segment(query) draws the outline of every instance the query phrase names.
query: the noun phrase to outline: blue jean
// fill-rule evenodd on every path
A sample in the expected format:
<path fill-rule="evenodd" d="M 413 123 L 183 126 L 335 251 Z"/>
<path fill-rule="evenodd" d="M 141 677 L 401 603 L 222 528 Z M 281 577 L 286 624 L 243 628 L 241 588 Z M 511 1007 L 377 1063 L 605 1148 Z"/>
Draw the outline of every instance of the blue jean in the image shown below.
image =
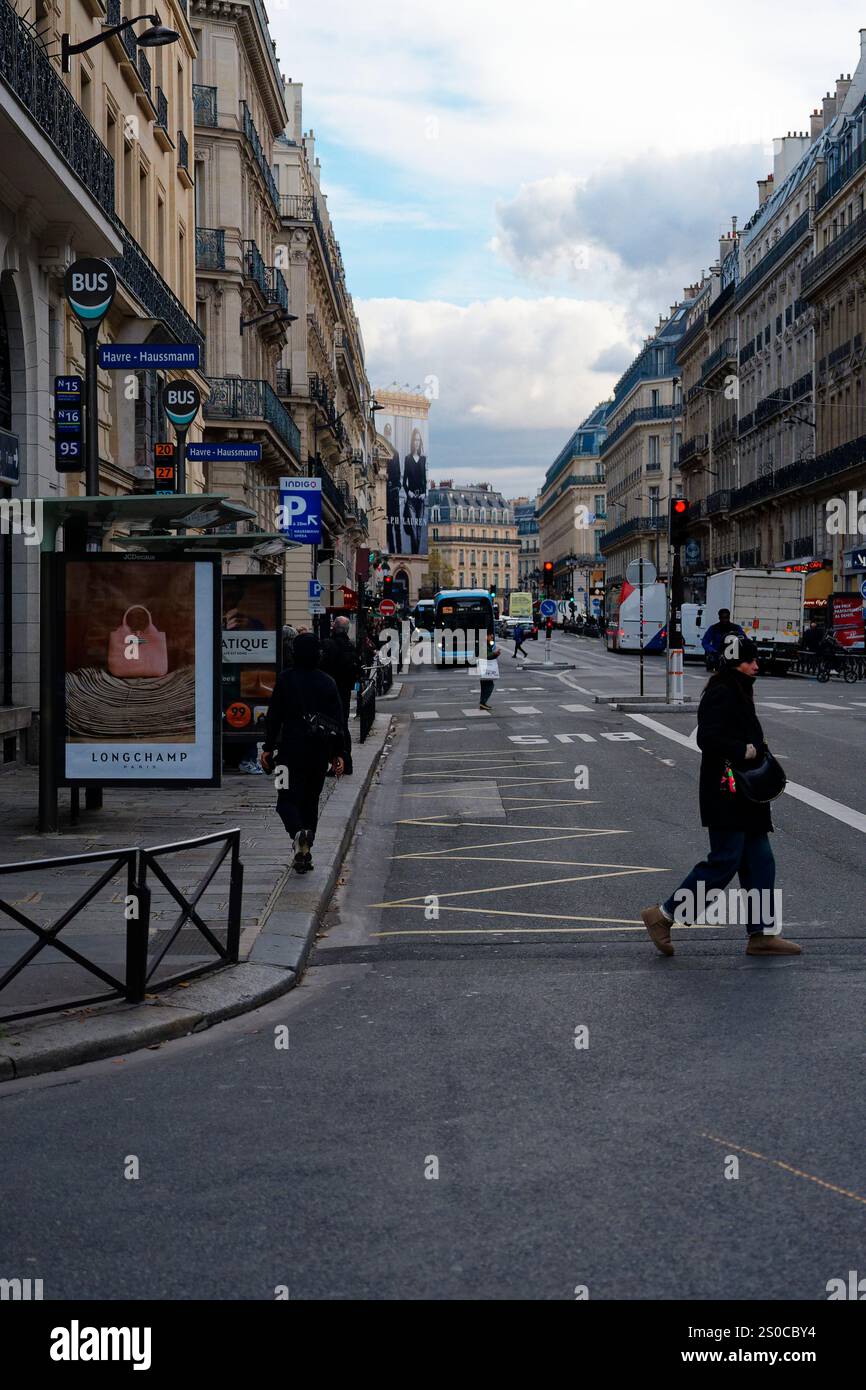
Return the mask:
<path fill-rule="evenodd" d="M 480 704 L 488 703 L 495 686 L 495 680 L 480 680 Z"/>
<path fill-rule="evenodd" d="M 710 851 L 708 857 L 693 868 L 676 891 L 662 905 L 667 914 L 673 918 L 677 906 L 676 895 L 685 891 L 691 894 L 693 902 L 698 892 L 698 884 L 703 883 L 705 896 L 713 889 L 723 890 L 737 874 L 743 889 L 773 892 L 775 883 L 775 862 L 768 835 L 764 833 L 716 830 L 709 829 Z M 760 908 L 754 913 L 751 902 L 747 927 L 748 934 L 758 934 L 775 926 L 772 910 L 762 913 Z"/>

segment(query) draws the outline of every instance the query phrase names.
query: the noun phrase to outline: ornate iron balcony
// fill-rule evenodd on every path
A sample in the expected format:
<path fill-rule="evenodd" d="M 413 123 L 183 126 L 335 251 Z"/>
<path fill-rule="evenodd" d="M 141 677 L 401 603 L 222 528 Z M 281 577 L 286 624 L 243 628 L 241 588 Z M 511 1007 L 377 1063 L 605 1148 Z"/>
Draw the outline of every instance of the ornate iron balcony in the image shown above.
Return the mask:
<path fill-rule="evenodd" d="M 637 423 L 660 420 L 670 420 L 673 416 L 680 417 L 682 407 L 678 405 L 675 410 L 669 404 L 636 408 L 627 414 L 617 427 L 608 433 L 607 437 L 600 447 L 600 454 L 606 454 L 611 448 L 630 428 Z"/>
<path fill-rule="evenodd" d="M 277 395 L 281 397 L 288 397 L 292 395 L 292 377 L 291 370 L 286 368 L 277 368 L 276 373 L 276 387 Z"/>
<path fill-rule="evenodd" d="M 161 87 L 157 86 L 156 91 L 156 101 L 157 117 L 155 126 L 167 132 L 168 128 L 168 105 L 167 98 Z"/>
<path fill-rule="evenodd" d="M 272 426 L 295 459 L 300 460 L 301 440 L 299 431 L 290 413 L 278 398 L 272 386 L 266 381 L 228 377 L 224 378 L 209 378 L 210 396 L 204 408 L 205 419 L 232 419 L 250 421 L 264 420 Z"/>
<path fill-rule="evenodd" d="M 202 270 L 225 270 L 225 230 L 196 227 L 196 268 Z"/>
<path fill-rule="evenodd" d="M 183 131 L 178 130 L 178 167 L 189 173 L 189 149 L 187 139 Z"/>
<path fill-rule="evenodd" d="M 193 93 L 194 122 L 196 126 L 217 127 L 218 123 L 217 112 L 217 87 L 194 84 L 192 89 Z"/>
<path fill-rule="evenodd" d="M 266 265 L 255 242 L 249 240 L 244 242 L 244 269 L 246 276 L 254 281 L 266 302 L 278 304 L 288 313 L 288 288 L 280 270 Z"/>
<path fill-rule="evenodd" d="M 751 294 L 774 266 L 793 250 L 809 231 L 809 213 L 807 209 L 792 225 L 787 232 L 776 241 L 758 264 L 740 283 L 735 299 L 740 302 Z"/>
<path fill-rule="evenodd" d="M 269 160 L 266 155 L 246 102 L 241 100 L 240 105 L 242 109 L 242 126 L 244 133 L 252 148 L 255 161 L 259 169 L 278 217 L 281 213 L 280 196 L 274 179 Z"/>
<path fill-rule="evenodd" d="M 111 218 L 114 211 L 114 161 L 52 65 L 8 0 L 0 0 L 0 77 L 52 144 L 65 164 L 104 212 Z"/>
<path fill-rule="evenodd" d="M 146 316 L 161 320 L 179 344 L 194 344 L 203 349 L 204 341 L 200 330 L 181 302 L 166 285 L 163 278 L 138 244 L 119 220 L 115 218 L 114 227 L 124 244 L 123 255 L 110 259 L 119 277 L 145 308 Z"/>

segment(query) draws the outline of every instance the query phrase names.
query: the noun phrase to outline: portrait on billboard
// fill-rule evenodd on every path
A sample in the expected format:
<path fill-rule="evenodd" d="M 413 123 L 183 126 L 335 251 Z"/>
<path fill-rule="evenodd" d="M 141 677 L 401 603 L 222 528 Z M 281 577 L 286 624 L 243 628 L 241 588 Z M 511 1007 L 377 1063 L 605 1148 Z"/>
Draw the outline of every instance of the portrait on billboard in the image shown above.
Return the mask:
<path fill-rule="evenodd" d="M 386 513 L 387 549 L 391 555 L 413 555 L 426 554 L 428 549 L 426 503 L 428 480 L 426 436 L 428 422 L 424 419 L 389 414 L 383 417 L 379 429 L 388 446 L 386 462 Z"/>
<path fill-rule="evenodd" d="M 66 781 L 212 782 L 219 775 L 214 753 L 216 744 L 215 687 L 217 672 L 215 591 L 217 574 L 214 561 L 147 559 L 94 555 L 79 559 L 66 558 L 62 574 L 63 768 Z"/>

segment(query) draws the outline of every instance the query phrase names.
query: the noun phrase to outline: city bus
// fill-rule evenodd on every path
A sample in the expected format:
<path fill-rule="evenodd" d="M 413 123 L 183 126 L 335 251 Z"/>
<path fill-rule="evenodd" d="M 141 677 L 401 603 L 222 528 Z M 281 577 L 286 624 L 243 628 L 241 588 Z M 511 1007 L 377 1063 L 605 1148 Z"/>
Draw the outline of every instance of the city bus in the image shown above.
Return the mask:
<path fill-rule="evenodd" d="M 421 629 L 432 632 L 434 626 L 435 608 L 435 601 L 431 599 L 421 599 L 416 602 L 411 614 L 415 629 Z"/>
<path fill-rule="evenodd" d="M 489 591 L 478 589 L 450 589 L 437 592 L 434 602 L 434 662 L 437 666 L 474 664 L 479 654 L 483 657 L 486 652 L 487 637 L 494 632 L 495 623 L 493 602 Z"/>

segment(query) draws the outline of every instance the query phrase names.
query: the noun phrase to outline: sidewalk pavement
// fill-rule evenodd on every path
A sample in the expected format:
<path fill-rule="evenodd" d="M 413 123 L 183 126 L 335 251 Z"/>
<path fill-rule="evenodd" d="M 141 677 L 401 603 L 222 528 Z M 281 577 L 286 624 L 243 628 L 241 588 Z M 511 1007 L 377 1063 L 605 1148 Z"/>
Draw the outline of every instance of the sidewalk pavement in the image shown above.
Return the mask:
<path fill-rule="evenodd" d="M 61 793 L 63 824 L 59 835 L 40 835 L 36 830 L 37 770 L 21 768 L 0 777 L 0 863 L 9 864 L 96 851 L 156 846 L 240 827 L 244 885 L 239 964 L 160 991 L 159 980 L 213 960 L 213 951 L 195 925 L 183 928 L 149 985 L 145 1003 L 134 1006 L 118 1000 L 3 1023 L 8 1014 L 105 993 L 103 982 L 48 945 L 0 992 L 0 1081 L 128 1052 L 194 1031 L 256 1007 L 292 988 L 302 973 L 391 728 L 390 716 L 379 713 L 363 745 L 354 741 L 352 777 L 325 780 L 312 872 L 300 877 L 291 871 L 291 843 L 275 812 L 273 781 L 265 776 L 227 774 L 219 789 L 106 788 L 102 810 L 82 810 L 79 825 L 69 825 L 67 793 Z M 63 930 L 60 939 L 114 976 L 124 978 L 126 879 L 122 869 Z M 0 898 L 41 927 L 49 927 L 106 868 L 105 863 L 0 876 Z M 162 861 L 182 892 L 191 893 L 220 849 L 212 844 Z M 199 901 L 200 915 L 223 943 L 228 902 L 228 857 Z M 0 977 L 36 941 L 34 933 L 0 912 Z M 180 912 L 179 906 L 156 880 L 152 881 L 150 947 L 153 952 Z"/>

